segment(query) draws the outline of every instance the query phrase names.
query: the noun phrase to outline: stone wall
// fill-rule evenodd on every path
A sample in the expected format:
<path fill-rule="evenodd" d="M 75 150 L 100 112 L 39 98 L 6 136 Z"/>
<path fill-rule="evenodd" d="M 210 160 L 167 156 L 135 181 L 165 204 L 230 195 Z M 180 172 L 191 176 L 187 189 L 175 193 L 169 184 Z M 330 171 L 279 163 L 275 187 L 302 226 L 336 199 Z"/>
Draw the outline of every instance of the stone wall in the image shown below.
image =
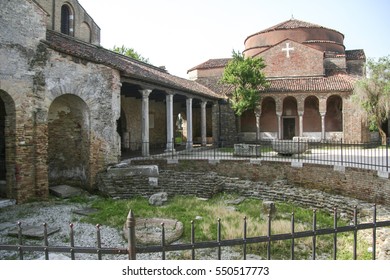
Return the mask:
<path fill-rule="evenodd" d="M 47 198 L 49 191 L 49 173 L 54 170 L 49 167 L 58 155 L 56 166 L 62 172 L 62 176 L 52 176 L 52 183 L 60 183 L 57 179 L 66 174 L 70 178 L 79 175 L 67 167 L 79 159 L 79 147 L 83 147 L 81 157 L 85 167 L 83 187 L 92 190 L 94 186 L 95 175 L 109 164 L 116 163 L 119 157 L 118 142 L 119 138 L 116 132 L 116 121 L 119 117 L 120 72 L 103 65 L 91 63 L 78 58 L 62 54 L 48 48 L 44 41 L 46 37 L 47 13 L 33 1 L 27 0 L 0 1 L 0 25 L 5 28 L 0 28 L 0 97 L 5 108 L 5 124 L 4 131 L 6 148 L 5 152 L 6 170 L 6 197 L 22 202 L 37 198 L 42 199 Z M 72 98 L 77 99 L 86 106 L 78 107 L 77 118 L 66 119 L 65 115 L 73 108 Z M 67 96 L 58 110 L 50 106 L 65 96 Z M 65 159 L 66 164 L 60 164 L 61 159 Z M 62 113 L 64 118 L 58 118 Z M 81 138 L 77 135 L 86 135 Z"/>
<path fill-rule="evenodd" d="M 112 197 L 129 198 L 140 196 L 147 197 L 158 192 L 167 192 L 169 196 L 180 195 L 193 195 L 204 198 L 209 198 L 223 190 L 222 186 L 223 180 L 213 172 L 205 174 L 204 172 L 190 171 L 177 171 L 165 169 L 160 170 L 157 166 L 145 165 L 138 165 L 121 168 L 113 168 L 99 174 L 98 179 L 98 189 L 104 194 Z M 155 172 L 149 172 L 152 168 Z"/>
<path fill-rule="evenodd" d="M 390 205 L 390 183 L 389 179 L 378 176 L 377 171 L 352 168 L 336 168 L 332 166 L 309 164 L 304 164 L 303 167 L 295 167 L 289 163 L 257 161 L 253 163 L 246 161 L 222 161 L 216 164 L 210 164 L 206 161 L 181 161 L 177 164 L 168 164 L 163 160 L 159 161 L 152 161 L 152 163 L 158 165 L 160 170 L 159 185 L 164 186 L 166 191 L 181 194 L 198 194 L 204 192 L 206 197 L 207 196 L 221 189 L 232 190 L 234 184 L 232 185 L 236 180 L 244 180 L 252 182 L 259 182 L 264 186 L 272 185 L 276 181 L 286 180 L 288 184 L 307 189 L 312 189 L 336 195 L 346 196 L 368 202 L 386 205 Z M 151 164 L 151 161 L 135 161 L 134 164 Z M 242 184 L 238 184 L 235 190 L 240 192 Z M 250 194 L 254 192 L 250 188 L 244 192 Z M 176 185 L 172 190 L 168 190 L 170 184 Z M 284 192 L 279 192 L 282 197 Z"/>

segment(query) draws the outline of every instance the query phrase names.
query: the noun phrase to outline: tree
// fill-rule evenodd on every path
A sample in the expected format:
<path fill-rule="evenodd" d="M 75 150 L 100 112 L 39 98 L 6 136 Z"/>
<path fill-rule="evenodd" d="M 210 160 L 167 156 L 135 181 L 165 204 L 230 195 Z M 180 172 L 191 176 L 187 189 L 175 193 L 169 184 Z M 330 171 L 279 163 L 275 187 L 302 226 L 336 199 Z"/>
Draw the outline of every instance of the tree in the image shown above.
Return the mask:
<path fill-rule="evenodd" d="M 384 121 L 389 118 L 390 110 L 390 56 L 378 58 L 377 61 L 373 59 L 369 59 L 366 64 L 367 73 L 367 77 L 358 81 L 355 86 L 353 96 L 354 100 L 356 100 L 367 114 L 370 126 L 378 129 L 383 145 L 386 144 L 386 135 L 381 126 Z"/>
<path fill-rule="evenodd" d="M 149 63 L 149 59 L 144 57 L 138 53 L 132 48 L 128 48 L 123 45 L 120 47 L 114 46 L 112 50 L 112 51 L 135 59 L 146 63 Z"/>
<path fill-rule="evenodd" d="M 244 111 L 253 110 L 256 116 L 256 123 L 257 131 L 256 138 L 259 139 L 260 128 L 259 127 L 259 122 L 260 114 L 258 108 L 261 100 L 261 96 L 259 92 L 260 88 L 268 88 L 268 82 L 263 72 L 263 70 L 266 66 L 262 57 L 244 57 L 244 55 L 238 51 L 237 52 L 233 50 L 232 59 L 225 67 L 221 82 L 229 86 L 231 91 L 228 92 L 228 97 L 232 108 L 237 116 L 241 116 Z"/>

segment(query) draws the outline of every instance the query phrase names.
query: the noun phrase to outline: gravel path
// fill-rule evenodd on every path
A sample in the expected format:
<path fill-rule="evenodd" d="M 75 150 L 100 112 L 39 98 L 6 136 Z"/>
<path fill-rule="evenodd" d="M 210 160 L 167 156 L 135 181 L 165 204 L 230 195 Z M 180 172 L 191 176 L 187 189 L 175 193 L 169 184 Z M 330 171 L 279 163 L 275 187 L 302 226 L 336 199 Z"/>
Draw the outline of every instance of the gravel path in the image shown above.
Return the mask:
<path fill-rule="evenodd" d="M 93 247 L 97 246 L 97 239 L 96 226 L 86 223 L 80 221 L 83 216 L 73 213 L 74 210 L 81 209 L 87 206 L 82 204 L 71 204 L 61 201 L 55 202 L 37 202 L 20 205 L 16 205 L 0 208 L 0 244 L 16 244 L 18 240 L 16 237 L 12 237 L 7 234 L 19 222 L 21 222 L 22 228 L 28 226 L 39 226 L 46 222 L 49 228 L 60 228 L 60 231 L 49 236 L 48 240 L 50 245 L 59 246 L 70 246 L 70 225 L 72 222 L 75 236 L 75 246 Z M 102 247 L 122 248 L 126 248 L 126 242 L 122 236 L 121 232 L 113 228 L 102 226 L 101 231 Z M 18 255 L 14 252 L 8 251 L 0 251 L 0 259 L 17 259 Z M 33 253 L 26 253 L 24 259 L 39 259 L 45 255 L 41 252 L 35 252 Z M 86 254 L 76 255 L 76 259 L 97 259 L 97 255 Z M 25 244 L 43 244 L 43 240 L 24 239 Z M 53 254 L 53 258 L 70 258 L 70 254 Z M 126 255 L 107 256 L 111 258 L 122 259 L 126 259 Z"/>

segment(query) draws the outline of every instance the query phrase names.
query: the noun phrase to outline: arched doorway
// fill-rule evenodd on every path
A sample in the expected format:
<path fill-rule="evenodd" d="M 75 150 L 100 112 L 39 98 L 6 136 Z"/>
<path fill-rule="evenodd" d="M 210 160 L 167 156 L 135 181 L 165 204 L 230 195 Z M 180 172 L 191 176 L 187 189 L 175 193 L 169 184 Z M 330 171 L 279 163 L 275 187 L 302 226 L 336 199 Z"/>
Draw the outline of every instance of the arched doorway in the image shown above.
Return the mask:
<path fill-rule="evenodd" d="M 321 138 L 321 116 L 319 110 L 319 101 L 317 97 L 315 96 L 308 96 L 305 100 L 304 104 L 303 125 L 303 131 L 305 134 L 305 136 L 312 136 L 315 138 Z"/>
<path fill-rule="evenodd" d="M 271 97 L 267 97 L 263 99 L 262 104 L 261 114 L 260 121 L 260 129 L 263 134 L 265 133 L 270 135 L 265 135 L 266 138 L 272 138 L 276 139 L 277 138 L 278 126 L 278 122 L 276 112 L 276 104 L 275 100 Z"/>
<path fill-rule="evenodd" d="M 342 132 L 343 130 L 343 114 L 342 112 L 343 108 L 342 103 L 342 99 L 340 96 L 336 95 L 331 95 L 327 100 L 327 104 L 325 120 L 325 124 L 326 132 Z"/>
<path fill-rule="evenodd" d="M 291 139 L 295 136 L 298 135 L 298 122 L 297 118 L 298 114 L 297 109 L 297 102 L 295 98 L 290 96 L 286 97 L 283 101 L 283 133 L 283 138 L 281 139 L 287 139 L 285 140 Z"/>
<path fill-rule="evenodd" d="M 49 186 L 63 184 L 85 188 L 89 185 L 90 169 L 89 165 L 90 157 L 90 137 L 89 133 L 90 129 L 89 112 L 86 104 L 80 97 L 70 94 L 65 94 L 55 99 L 52 103 L 49 109 L 48 130 L 48 162 Z"/>
<path fill-rule="evenodd" d="M 14 187 L 15 183 L 15 173 L 13 172 L 15 168 L 15 127 L 16 123 L 15 118 L 15 105 L 13 100 L 10 95 L 5 92 L 0 90 L 0 197 L 7 198 L 15 198 L 15 191 Z"/>

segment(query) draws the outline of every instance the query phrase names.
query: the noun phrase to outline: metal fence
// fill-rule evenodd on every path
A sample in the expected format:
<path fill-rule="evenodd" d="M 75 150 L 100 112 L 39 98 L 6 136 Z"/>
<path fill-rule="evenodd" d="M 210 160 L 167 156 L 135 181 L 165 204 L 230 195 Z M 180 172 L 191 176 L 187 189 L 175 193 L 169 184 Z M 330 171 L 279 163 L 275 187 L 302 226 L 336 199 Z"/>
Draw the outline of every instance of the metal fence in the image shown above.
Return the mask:
<path fill-rule="evenodd" d="M 184 144 L 167 145 L 166 143 L 150 144 L 149 154 L 145 157 L 154 158 L 208 160 L 224 160 L 257 159 L 269 161 L 281 161 L 283 162 L 296 161 L 304 163 L 310 163 L 330 165 L 337 165 L 367 169 L 371 169 L 383 171 L 389 171 L 389 150 L 390 146 L 388 142 L 382 146 L 380 142 L 354 143 L 349 143 L 342 141 L 308 141 L 299 139 L 295 141 L 285 140 L 263 140 L 247 144 L 242 143 L 230 144 L 223 142 L 217 142 L 203 146 L 199 144 L 191 144 L 190 149 Z M 143 157 L 141 150 L 136 148 L 142 146 L 141 143 L 131 143 L 130 145 L 134 149 L 124 149 L 122 154 L 124 158 L 132 158 Z M 174 150 L 165 150 L 167 146 L 175 146 Z"/>
<path fill-rule="evenodd" d="M 138 246 L 136 242 L 136 222 L 132 211 L 128 213 L 126 224 L 128 236 L 128 244 L 127 248 L 108 248 L 102 247 L 100 228 L 99 224 L 96 228 L 96 235 L 97 247 L 87 247 L 75 246 L 75 234 L 71 223 L 69 232 L 70 242 L 69 246 L 57 246 L 48 244 L 47 225 L 43 224 L 44 230 L 43 245 L 25 245 L 23 242 L 23 229 L 21 223 L 18 223 L 18 240 L 17 244 L 0 244 L 0 250 L 15 251 L 19 254 L 19 259 L 23 260 L 25 252 L 42 252 L 48 261 L 51 252 L 70 253 L 72 261 L 81 254 L 96 254 L 96 259 L 101 260 L 103 255 L 109 254 L 124 255 L 128 255 L 128 259 L 133 260 L 137 259 L 137 254 L 150 253 L 161 253 L 161 259 L 166 260 L 166 252 L 191 251 L 191 259 L 196 260 L 196 251 L 200 249 L 213 248 L 217 249 L 217 259 L 222 259 L 222 247 L 241 246 L 243 259 L 245 260 L 247 256 L 247 247 L 251 244 L 266 244 L 266 254 L 268 260 L 272 259 L 272 244 L 277 241 L 290 240 L 291 244 L 289 255 L 291 260 L 294 260 L 297 249 L 295 245 L 295 241 L 301 238 L 312 238 L 311 257 L 314 261 L 318 256 L 317 247 L 317 237 L 322 236 L 329 235 L 333 237 L 333 254 L 332 258 L 336 261 L 338 254 L 338 250 L 337 245 L 338 235 L 344 233 L 353 233 L 353 239 L 352 253 L 354 261 L 358 259 L 357 249 L 358 245 L 358 232 L 362 230 L 372 229 L 372 259 L 376 259 L 377 249 L 377 228 L 386 227 L 390 227 L 390 221 L 377 221 L 377 210 L 376 205 L 373 205 L 372 222 L 362 223 L 358 223 L 358 212 L 355 206 L 352 224 L 345 226 L 339 226 L 338 223 L 339 216 L 336 208 L 334 211 L 334 226 L 330 228 L 319 229 L 317 221 L 317 211 L 313 210 L 312 230 L 295 232 L 295 218 L 293 212 L 291 216 L 291 232 L 280 234 L 272 234 L 272 217 L 271 213 L 267 215 L 267 233 L 265 236 L 247 237 L 247 230 L 248 226 L 246 217 L 244 219 L 241 238 L 227 240 L 223 240 L 221 236 L 221 227 L 222 221 L 218 218 L 217 225 L 217 235 L 215 241 L 196 242 L 195 229 L 195 224 L 191 221 L 191 242 L 187 243 L 171 244 L 166 244 L 165 231 L 164 224 L 161 224 L 161 244 L 152 246 Z"/>

